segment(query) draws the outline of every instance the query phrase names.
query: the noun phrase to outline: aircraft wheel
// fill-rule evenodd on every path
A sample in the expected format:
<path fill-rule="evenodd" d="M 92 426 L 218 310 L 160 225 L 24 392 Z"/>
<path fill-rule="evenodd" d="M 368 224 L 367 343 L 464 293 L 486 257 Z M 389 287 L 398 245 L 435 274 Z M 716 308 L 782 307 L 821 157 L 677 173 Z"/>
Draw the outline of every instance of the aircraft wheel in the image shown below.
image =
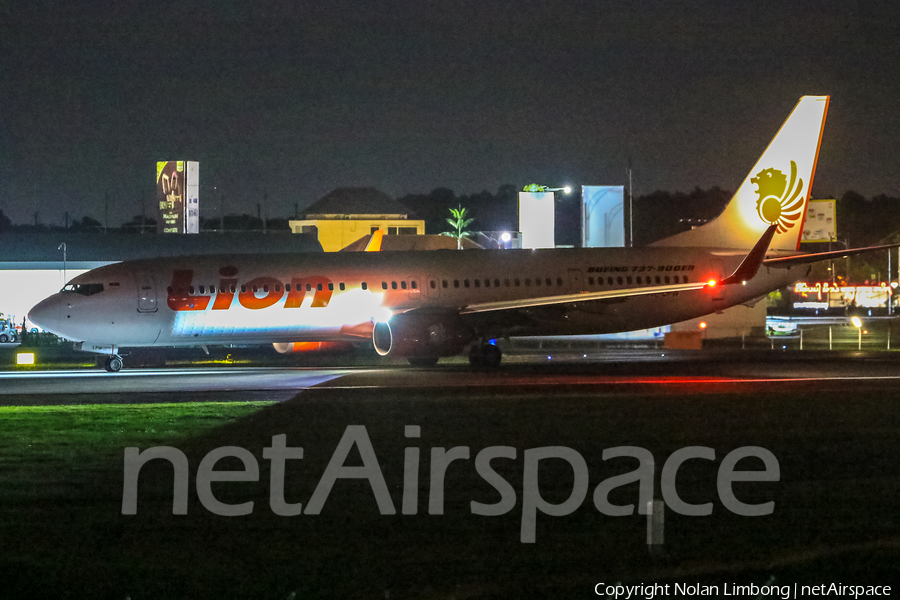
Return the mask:
<path fill-rule="evenodd" d="M 474 367 L 496 368 L 500 365 L 502 358 L 502 352 L 498 346 L 485 343 L 473 345 L 470 350 L 469 357 L 470 364 Z"/>
<path fill-rule="evenodd" d="M 481 349 L 480 345 L 473 345 L 470 349 L 469 355 L 469 359 L 470 365 L 474 367 L 478 367 L 482 366 L 482 356 Z"/>
<path fill-rule="evenodd" d="M 418 367 L 428 367 L 433 366 L 437 364 L 439 359 L 438 357 L 432 357 L 428 356 L 426 357 L 408 357 L 407 360 L 411 366 Z"/>
<path fill-rule="evenodd" d="M 105 368 L 109 372 L 114 373 L 119 372 L 123 367 L 123 361 L 121 357 L 117 355 L 113 355 L 106 359 Z"/>
<path fill-rule="evenodd" d="M 482 364 L 487 367 L 492 368 L 500 367 L 499 366 L 502 360 L 502 352 L 500 348 L 495 345 L 487 344 L 482 347 Z"/>

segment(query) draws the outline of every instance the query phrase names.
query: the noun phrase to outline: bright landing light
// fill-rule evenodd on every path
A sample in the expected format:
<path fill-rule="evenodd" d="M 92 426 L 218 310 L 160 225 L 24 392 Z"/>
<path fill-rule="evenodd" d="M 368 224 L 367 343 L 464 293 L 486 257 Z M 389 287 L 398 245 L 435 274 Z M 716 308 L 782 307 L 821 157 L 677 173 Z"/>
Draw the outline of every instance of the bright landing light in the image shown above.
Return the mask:
<path fill-rule="evenodd" d="M 851 320 L 854 326 L 858 328 L 860 328 L 862 324 L 861 320 L 857 317 L 853 316 Z"/>

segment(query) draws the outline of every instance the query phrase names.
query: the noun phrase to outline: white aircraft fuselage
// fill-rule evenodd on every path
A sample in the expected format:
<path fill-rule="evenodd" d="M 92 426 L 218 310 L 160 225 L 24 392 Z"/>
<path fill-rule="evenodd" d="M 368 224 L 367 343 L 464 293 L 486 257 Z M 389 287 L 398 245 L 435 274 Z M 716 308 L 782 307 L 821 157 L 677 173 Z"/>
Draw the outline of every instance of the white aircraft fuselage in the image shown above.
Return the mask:
<path fill-rule="evenodd" d="M 72 279 L 69 288 L 41 302 L 32 312 L 32 318 L 64 338 L 99 346 L 195 346 L 203 344 L 231 344 L 355 340 L 372 335 L 370 325 L 407 312 L 457 314 L 471 305 L 557 295 L 657 287 L 722 279 L 734 271 L 746 255 L 746 250 L 692 248 L 603 249 L 495 250 L 336 253 L 330 254 L 212 256 L 130 261 L 100 268 Z M 733 285 L 512 309 L 517 313 L 512 320 L 509 311 L 481 312 L 459 316 L 477 336 L 596 334 L 654 327 L 698 317 L 758 298 L 797 279 L 806 269 L 763 269 L 744 285 Z"/>

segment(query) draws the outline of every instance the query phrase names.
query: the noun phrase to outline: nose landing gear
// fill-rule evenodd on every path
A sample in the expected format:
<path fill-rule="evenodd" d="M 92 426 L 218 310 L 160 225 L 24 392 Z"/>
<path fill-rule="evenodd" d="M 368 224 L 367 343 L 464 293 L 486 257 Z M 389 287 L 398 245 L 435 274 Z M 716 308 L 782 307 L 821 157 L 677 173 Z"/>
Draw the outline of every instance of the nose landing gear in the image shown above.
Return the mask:
<path fill-rule="evenodd" d="M 116 373 L 120 371 L 124 366 L 123 359 L 119 356 L 114 354 L 108 357 L 105 362 L 105 368 L 108 372 L 112 373 Z"/>

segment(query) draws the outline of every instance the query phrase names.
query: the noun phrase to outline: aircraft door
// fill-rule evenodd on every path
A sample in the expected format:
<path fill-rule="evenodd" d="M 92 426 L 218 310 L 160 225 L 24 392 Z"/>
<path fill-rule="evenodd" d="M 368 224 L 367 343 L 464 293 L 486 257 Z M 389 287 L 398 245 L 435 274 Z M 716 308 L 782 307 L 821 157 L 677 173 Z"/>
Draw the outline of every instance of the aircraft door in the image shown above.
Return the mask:
<path fill-rule="evenodd" d="M 151 275 L 141 275 L 138 279 L 137 285 L 138 301 L 138 312 L 145 313 L 157 312 L 158 308 L 156 289 L 155 283 Z"/>
<path fill-rule="evenodd" d="M 571 293 L 578 293 L 586 291 L 583 283 L 582 274 L 580 269 L 568 269 L 569 291 Z"/>

